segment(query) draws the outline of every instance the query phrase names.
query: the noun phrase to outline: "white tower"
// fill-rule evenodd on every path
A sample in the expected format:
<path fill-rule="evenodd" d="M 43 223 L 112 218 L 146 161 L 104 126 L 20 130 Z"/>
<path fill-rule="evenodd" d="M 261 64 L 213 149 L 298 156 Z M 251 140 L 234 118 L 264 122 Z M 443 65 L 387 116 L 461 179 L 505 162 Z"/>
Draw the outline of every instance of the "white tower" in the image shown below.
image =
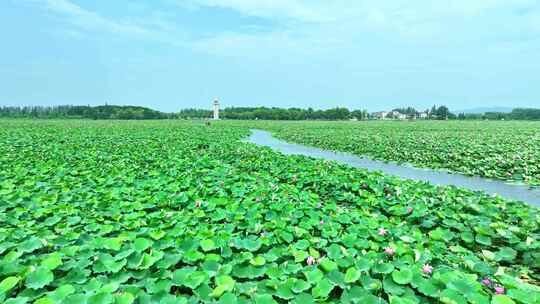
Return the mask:
<path fill-rule="evenodd" d="M 216 99 L 213 103 L 213 119 L 215 120 L 219 120 L 219 101 Z"/>

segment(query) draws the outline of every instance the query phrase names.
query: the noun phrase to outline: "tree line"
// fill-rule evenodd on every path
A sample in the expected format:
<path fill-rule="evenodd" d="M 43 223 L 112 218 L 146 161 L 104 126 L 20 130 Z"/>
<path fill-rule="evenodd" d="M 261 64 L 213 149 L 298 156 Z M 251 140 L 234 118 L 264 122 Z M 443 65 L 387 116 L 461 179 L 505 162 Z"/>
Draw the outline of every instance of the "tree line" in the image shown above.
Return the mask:
<path fill-rule="evenodd" d="M 163 119 L 170 118 L 168 114 L 153 110 L 145 107 L 135 106 L 119 106 L 113 105 L 91 106 L 83 106 L 61 105 L 59 106 L 46 106 L 0 107 L 0 117 L 23 118 L 46 118 L 50 119 L 59 118 L 71 118 L 96 119 L 114 119 L 127 120 L 150 119 Z"/>
<path fill-rule="evenodd" d="M 204 109 L 184 109 L 174 113 L 165 113 L 145 107 L 135 106 L 118 106 L 114 105 L 84 106 L 60 105 L 62 106 L 32 106 L 12 107 L 6 106 L 0 107 L 0 117 L 23 118 L 59 118 L 108 119 L 133 120 L 144 119 L 204 119 L 212 117 L 212 111 Z M 306 109 L 297 108 L 257 107 L 229 107 L 220 111 L 220 117 L 224 119 L 253 120 L 344 120 L 352 119 L 359 120 L 377 119 L 377 116 L 364 110 L 352 110 L 342 107 L 323 110 L 310 108 Z M 490 112 L 482 114 L 468 114 L 462 113 L 455 115 L 445 105 L 433 107 L 424 111 L 418 111 L 414 107 L 396 108 L 389 112 L 388 118 L 392 118 L 395 112 L 403 114 L 409 119 L 423 117 L 427 119 L 445 119 L 478 120 L 482 119 L 497 120 L 540 120 L 540 109 L 524 108 L 517 108 L 509 113 Z"/>
<path fill-rule="evenodd" d="M 359 120 L 363 119 L 367 119 L 369 114 L 366 110 L 355 110 L 351 111 L 346 108 L 340 107 L 324 110 L 315 110 L 311 108 L 306 109 L 296 108 L 241 107 L 229 107 L 220 111 L 220 118 L 226 119 L 249 120 L 254 120 L 258 119 L 265 120 L 345 120 L 355 118 Z M 212 116 L 212 111 L 208 110 L 194 109 L 185 109 L 177 113 L 178 118 L 186 119 L 201 118 L 207 118 Z"/>
<path fill-rule="evenodd" d="M 488 112 L 479 114 L 477 113 L 470 113 L 466 114 L 461 112 L 457 117 L 457 119 L 464 120 L 540 120 L 540 109 L 528 108 L 514 108 L 510 113 L 500 112 Z"/>

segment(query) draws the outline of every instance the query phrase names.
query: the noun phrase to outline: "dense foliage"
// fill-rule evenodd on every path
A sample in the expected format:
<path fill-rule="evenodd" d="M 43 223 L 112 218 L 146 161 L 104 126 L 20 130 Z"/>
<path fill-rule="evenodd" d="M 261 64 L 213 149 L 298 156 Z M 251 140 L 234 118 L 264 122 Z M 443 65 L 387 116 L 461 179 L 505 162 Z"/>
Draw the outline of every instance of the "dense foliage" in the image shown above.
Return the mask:
<path fill-rule="evenodd" d="M 476 120 L 480 119 L 497 120 L 540 120 L 540 109 L 528 108 L 515 108 L 510 113 L 498 112 L 489 112 L 478 114 L 467 114 L 461 113 L 458 115 L 458 119 L 465 120 Z"/>
<path fill-rule="evenodd" d="M 445 169 L 470 175 L 477 175 L 492 178 L 522 182 L 533 185 L 540 185 L 540 123 L 534 122 L 467 122 L 459 121 L 437 122 L 382 122 L 372 121 L 368 122 L 324 122 L 282 123 L 260 122 L 254 126 L 274 131 L 276 136 L 289 141 L 315 146 L 330 150 L 349 152 L 359 155 L 365 155 L 375 159 L 394 161 L 402 163 L 410 163 L 416 166 Z"/>
<path fill-rule="evenodd" d="M 540 210 L 518 203 L 450 187 L 437 187 L 424 183 L 403 180 L 303 157 L 290 157 L 237 141 L 248 133 L 246 128 L 220 122 L 209 127 L 173 121 L 136 122 L 78 121 L 0 121 L 0 301 L 8 304 L 31 303 L 200 303 L 436 303 L 538 303 L 540 299 Z"/>
<path fill-rule="evenodd" d="M 367 111 L 358 110 L 350 111 L 346 108 L 335 108 L 324 110 L 315 110 L 311 108 L 306 109 L 296 108 L 283 108 L 251 107 L 229 107 L 222 110 L 219 117 L 226 119 L 245 120 L 253 120 L 257 119 L 266 120 L 346 120 L 352 118 L 363 119 L 367 119 L 368 115 Z M 179 118 L 207 118 L 212 116 L 211 111 L 209 111 L 198 109 L 187 109 L 179 111 L 178 115 Z"/>
<path fill-rule="evenodd" d="M 60 106 L 34 106 L 12 107 L 8 106 L 0 107 L 0 117 L 17 118 L 54 118 L 118 119 L 125 120 L 156 119 L 206 119 L 212 117 L 212 111 L 205 109 L 183 109 L 176 113 L 165 113 L 139 106 L 117 106 L 113 105 L 95 106 L 82 106 L 62 105 Z M 239 107 L 229 107 L 221 110 L 221 118 L 237 120 L 344 120 L 355 119 L 360 120 L 377 119 L 375 115 L 364 110 L 351 110 L 342 107 L 320 110 L 295 108 Z M 420 111 L 412 107 L 398 108 L 391 111 L 406 115 L 410 119 L 419 118 L 421 113 L 426 113 L 427 119 L 436 120 L 456 119 L 465 120 L 540 120 L 540 109 L 528 109 L 518 108 L 509 113 L 490 112 L 479 114 L 467 114 L 461 113 L 457 116 L 451 112 L 446 106 L 434 106 L 430 109 Z M 393 114 L 389 113 L 386 118 L 392 118 Z"/>
<path fill-rule="evenodd" d="M 157 119 L 172 118 L 170 115 L 144 107 L 134 106 L 118 106 L 114 105 L 92 106 L 79 106 L 64 105 L 60 106 L 46 106 L 4 107 L 0 107 L 0 117 L 21 118 L 75 118 L 98 119 L 115 119 L 126 120 L 149 119 Z"/>

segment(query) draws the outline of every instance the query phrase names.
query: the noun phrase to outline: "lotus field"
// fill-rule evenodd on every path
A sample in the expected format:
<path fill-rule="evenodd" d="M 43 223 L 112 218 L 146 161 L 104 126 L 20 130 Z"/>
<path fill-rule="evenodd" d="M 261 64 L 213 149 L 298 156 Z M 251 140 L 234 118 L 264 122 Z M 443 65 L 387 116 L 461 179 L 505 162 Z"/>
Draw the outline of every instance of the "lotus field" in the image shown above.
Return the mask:
<path fill-rule="evenodd" d="M 539 186 L 540 182 L 540 122 L 462 121 L 436 122 L 430 121 L 408 122 L 385 121 L 371 122 L 345 122 L 273 123 L 259 123 L 258 127 L 274 131 L 276 136 L 288 141 L 314 146 L 329 150 L 348 152 L 380 160 L 408 163 L 418 167 L 444 169 L 468 175 L 476 175 L 495 179 L 499 179 Z"/>
<path fill-rule="evenodd" d="M 90 304 L 171 303 L 384 303 L 407 304 L 430 303 L 540 303 L 540 210 L 520 203 L 452 187 L 438 187 L 299 156 L 287 156 L 239 140 L 249 134 L 250 123 L 220 122 L 206 128 L 202 123 L 171 121 L 51 121 L 1 120 L 0 125 L 0 303 L 17 304 L 86 303 Z M 417 163 L 441 166 L 492 176 L 506 175 L 535 184 L 539 181 L 537 124 L 508 123 L 498 134 L 489 123 L 478 133 L 454 125 L 422 124 L 412 130 L 404 123 L 398 128 L 385 123 L 375 125 L 376 130 L 350 124 L 322 123 L 315 128 L 312 123 L 256 123 L 274 129 L 280 137 L 331 148 L 373 153 Z M 492 163 L 497 157 L 502 161 L 500 167 Z M 361 144 L 374 140 L 367 148 Z"/>

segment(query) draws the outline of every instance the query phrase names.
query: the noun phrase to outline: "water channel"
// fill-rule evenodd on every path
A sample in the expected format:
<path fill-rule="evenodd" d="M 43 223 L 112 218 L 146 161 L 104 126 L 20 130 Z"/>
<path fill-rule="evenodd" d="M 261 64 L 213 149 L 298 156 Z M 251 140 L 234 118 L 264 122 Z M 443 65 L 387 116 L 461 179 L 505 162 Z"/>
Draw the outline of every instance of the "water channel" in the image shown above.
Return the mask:
<path fill-rule="evenodd" d="M 364 168 L 372 171 L 376 170 L 402 178 L 425 181 L 438 185 L 452 185 L 476 191 L 482 191 L 491 194 L 497 194 L 504 198 L 521 201 L 525 202 L 536 207 L 540 207 L 540 188 L 532 188 L 525 185 L 504 183 L 504 181 L 490 179 L 474 176 L 470 176 L 439 170 L 416 168 L 409 165 L 401 165 L 396 163 L 374 160 L 367 158 L 346 153 L 329 151 L 317 148 L 286 142 L 273 137 L 271 133 L 263 130 L 252 129 L 250 137 L 245 141 L 261 146 L 269 147 L 284 154 L 291 155 L 301 155 L 334 161 L 357 168 Z"/>

